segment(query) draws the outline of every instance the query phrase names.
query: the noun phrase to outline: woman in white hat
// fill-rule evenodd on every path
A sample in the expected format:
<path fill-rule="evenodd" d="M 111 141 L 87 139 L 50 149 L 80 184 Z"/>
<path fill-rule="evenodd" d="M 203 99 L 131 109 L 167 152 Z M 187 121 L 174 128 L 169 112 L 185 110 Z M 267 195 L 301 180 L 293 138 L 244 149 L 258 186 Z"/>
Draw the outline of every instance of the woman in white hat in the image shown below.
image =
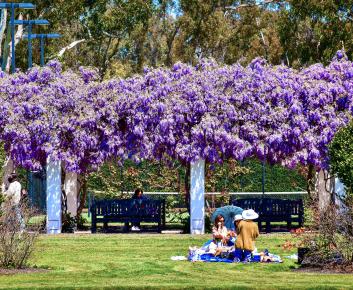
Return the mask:
<path fill-rule="evenodd" d="M 240 221 L 237 225 L 237 238 L 235 248 L 236 248 L 235 253 L 235 257 L 241 261 L 249 261 L 251 257 L 251 253 L 255 248 L 255 241 L 259 234 L 259 230 L 257 224 L 253 220 L 257 219 L 259 215 L 253 210 L 249 209 L 243 211 L 242 216 L 243 220 Z"/>
<path fill-rule="evenodd" d="M 236 216 L 235 214 L 234 221 L 234 225 L 235 231 L 236 231 L 241 220 L 242 222 L 243 218 L 241 214 L 237 214 Z"/>

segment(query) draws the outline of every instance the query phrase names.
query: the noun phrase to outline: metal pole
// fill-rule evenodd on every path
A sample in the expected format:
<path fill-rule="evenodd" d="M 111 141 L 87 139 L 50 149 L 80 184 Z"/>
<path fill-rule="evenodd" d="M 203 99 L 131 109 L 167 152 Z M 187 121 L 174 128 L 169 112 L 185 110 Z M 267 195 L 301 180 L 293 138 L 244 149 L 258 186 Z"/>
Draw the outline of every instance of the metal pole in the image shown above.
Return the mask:
<path fill-rule="evenodd" d="M 11 41 L 12 53 L 11 66 L 11 70 L 13 74 L 15 71 L 15 26 L 14 22 L 15 18 L 15 8 L 14 3 L 11 3 L 11 15 L 10 22 L 11 28 Z"/>
<path fill-rule="evenodd" d="M 33 23 L 29 22 L 28 27 L 28 67 L 29 69 L 32 68 L 32 36 L 31 38 L 32 34 L 32 24 Z"/>
<path fill-rule="evenodd" d="M 41 36 L 40 39 L 40 50 L 41 48 L 40 55 L 40 64 L 42 68 L 44 65 L 44 36 Z"/>
<path fill-rule="evenodd" d="M 266 163 L 265 159 L 265 157 L 262 162 L 262 190 L 263 196 L 264 198 L 265 190 L 265 161 Z"/>
<path fill-rule="evenodd" d="M 88 195 L 88 217 L 90 217 L 90 213 L 92 201 L 91 197 L 91 193 L 89 190 Z"/>

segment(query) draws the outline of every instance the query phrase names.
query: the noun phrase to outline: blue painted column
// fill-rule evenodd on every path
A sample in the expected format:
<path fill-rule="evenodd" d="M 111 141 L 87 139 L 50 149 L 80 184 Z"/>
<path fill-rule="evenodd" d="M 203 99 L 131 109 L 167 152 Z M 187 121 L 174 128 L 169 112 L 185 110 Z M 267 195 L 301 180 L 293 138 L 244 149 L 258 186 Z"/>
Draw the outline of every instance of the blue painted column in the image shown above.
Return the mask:
<path fill-rule="evenodd" d="M 204 206 L 205 186 L 205 160 L 201 160 L 191 163 L 190 180 L 190 234 L 204 234 L 205 230 L 204 214 L 205 214 Z"/>
<path fill-rule="evenodd" d="M 62 216 L 61 209 L 61 161 L 52 161 L 48 156 L 47 163 L 47 176 L 46 174 L 47 182 L 47 186 L 46 190 L 47 194 L 47 234 L 57 234 L 61 233 L 61 214 Z"/>
<path fill-rule="evenodd" d="M 28 67 L 29 69 L 32 68 L 32 23 L 29 23 L 28 26 Z"/>
<path fill-rule="evenodd" d="M 44 36 L 41 36 L 40 39 L 40 66 L 43 67 L 45 63 L 44 60 Z"/>
<path fill-rule="evenodd" d="M 10 18 L 11 34 L 11 54 L 12 52 L 11 61 L 11 72 L 14 73 L 16 69 L 15 64 L 15 23 L 14 25 L 15 17 L 15 4 L 13 3 L 11 3 L 11 14 Z"/>

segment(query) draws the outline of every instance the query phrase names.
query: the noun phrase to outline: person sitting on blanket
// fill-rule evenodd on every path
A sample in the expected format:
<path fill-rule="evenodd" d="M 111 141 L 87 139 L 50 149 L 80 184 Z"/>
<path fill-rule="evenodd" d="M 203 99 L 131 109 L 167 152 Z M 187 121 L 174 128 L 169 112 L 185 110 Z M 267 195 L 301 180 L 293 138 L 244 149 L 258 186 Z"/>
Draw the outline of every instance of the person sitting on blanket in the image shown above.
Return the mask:
<path fill-rule="evenodd" d="M 234 257 L 235 255 L 235 260 L 240 261 L 250 261 L 252 252 L 255 248 L 255 241 L 259 234 L 259 230 L 257 224 L 253 220 L 257 219 L 259 215 L 253 210 L 249 209 L 250 210 L 244 210 L 242 214 L 242 219 L 237 225 L 236 231 L 237 233 L 237 238 L 235 248 Z"/>
<path fill-rule="evenodd" d="M 220 254 L 224 251 L 228 251 L 230 238 L 235 234 L 233 233 L 228 231 L 225 225 L 224 224 L 224 218 L 222 215 L 218 215 L 215 219 L 215 224 L 212 229 L 213 237 L 213 239 L 208 248 L 208 252 L 213 254 L 216 256 Z"/>
<path fill-rule="evenodd" d="M 234 226 L 235 230 L 237 230 L 238 226 L 241 220 L 242 222 L 243 218 L 241 214 L 237 214 L 236 216 L 235 214 L 234 221 Z"/>

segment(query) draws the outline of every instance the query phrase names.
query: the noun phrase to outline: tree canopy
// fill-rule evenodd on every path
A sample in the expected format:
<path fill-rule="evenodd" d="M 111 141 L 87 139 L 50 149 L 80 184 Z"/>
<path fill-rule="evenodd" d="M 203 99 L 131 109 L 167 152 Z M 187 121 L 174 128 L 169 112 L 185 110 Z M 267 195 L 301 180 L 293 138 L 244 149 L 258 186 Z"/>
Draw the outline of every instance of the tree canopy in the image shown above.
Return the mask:
<path fill-rule="evenodd" d="M 202 58 L 212 57 L 221 63 L 231 64 L 238 62 L 246 66 L 256 57 L 266 58 L 273 65 L 285 64 L 297 68 L 317 63 L 329 64 L 336 51 L 343 48 L 351 59 L 353 52 L 353 43 L 351 37 L 353 32 L 352 21 L 353 1 L 319 1 L 315 0 L 301 1 L 287 0 L 260 1 L 208 0 L 143 0 L 55 1 L 32 0 L 38 6 L 35 10 L 21 11 L 25 18 L 46 18 L 51 22 L 50 26 L 35 27 L 34 32 L 57 32 L 64 36 L 60 39 L 47 41 L 47 59 L 52 59 L 58 56 L 61 49 L 76 41 L 84 40 L 71 49 L 67 49 L 59 59 L 66 68 L 77 68 L 81 66 L 97 66 L 100 79 L 109 79 L 116 76 L 131 76 L 135 73 L 142 73 L 144 66 L 170 66 L 178 61 L 195 64 Z M 17 66 L 23 69 L 27 69 L 27 41 L 21 41 L 17 47 Z M 39 42 L 34 40 L 34 61 L 39 64 Z M 9 40 L 3 32 L 2 47 L 7 48 Z"/>

